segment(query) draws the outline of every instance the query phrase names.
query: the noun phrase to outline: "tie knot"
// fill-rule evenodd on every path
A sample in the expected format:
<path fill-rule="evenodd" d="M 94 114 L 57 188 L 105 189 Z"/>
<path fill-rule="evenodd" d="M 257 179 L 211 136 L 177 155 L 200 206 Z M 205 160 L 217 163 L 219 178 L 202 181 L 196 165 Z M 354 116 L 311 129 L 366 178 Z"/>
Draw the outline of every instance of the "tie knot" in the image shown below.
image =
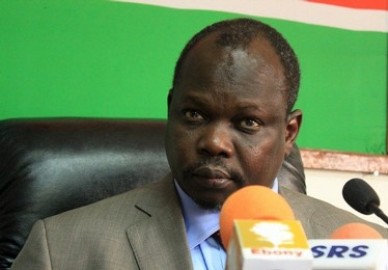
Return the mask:
<path fill-rule="evenodd" d="M 219 230 L 217 231 L 210 236 L 217 242 L 217 244 L 222 248 L 224 248 L 222 244 L 221 238 L 220 236 L 220 232 Z"/>

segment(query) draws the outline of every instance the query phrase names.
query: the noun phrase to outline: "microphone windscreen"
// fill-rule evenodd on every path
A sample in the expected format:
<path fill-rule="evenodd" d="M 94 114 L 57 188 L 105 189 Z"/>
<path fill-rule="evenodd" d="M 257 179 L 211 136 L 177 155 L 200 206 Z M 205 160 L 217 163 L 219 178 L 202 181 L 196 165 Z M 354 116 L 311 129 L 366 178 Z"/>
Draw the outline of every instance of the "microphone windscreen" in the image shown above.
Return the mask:
<path fill-rule="evenodd" d="M 354 209 L 360 213 L 368 215 L 374 213 L 373 205 L 378 206 L 380 205 L 380 201 L 378 195 L 368 183 L 361 179 L 354 178 L 348 181 L 344 186 L 342 191 L 343 197 L 348 204 Z"/>
<path fill-rule="evenodd" d="M 272 220 L 293 220 L 295 219 L 293 211 L 285 199 L 269 188 L 262 186 L 255 185 L 242 188 L 230 195 L 223 204 L 220 214 L 220 231 L 222 243 L 227 250 L 229 242 L 233 229 L 233 221 L 236 219 L 249 219 Z"/>
<path fill-rule="evenodd" d="M 333 232 L 330 237 L 332 239 L 381 239 L 383 238 L 379 232 L 373 228 L 365 224 L 361 223 L 351 223 L 343 225 L 334 231 Z"/>

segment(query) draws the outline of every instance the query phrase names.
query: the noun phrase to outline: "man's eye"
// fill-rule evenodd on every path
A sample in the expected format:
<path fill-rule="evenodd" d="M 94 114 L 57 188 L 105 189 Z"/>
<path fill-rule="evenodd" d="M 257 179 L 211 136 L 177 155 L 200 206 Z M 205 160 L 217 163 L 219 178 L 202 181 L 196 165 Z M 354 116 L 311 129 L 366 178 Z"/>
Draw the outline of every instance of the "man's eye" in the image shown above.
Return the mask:
<path fill-rule="evenodd" d="M 193 110 L 186 110 L 184 113 L 184 115 L 187 119 L 196 121 L 201 120 L 203 119 L 202 115 L 197 111 Z"/>
<path fill-rule="evenodd" d="M 251 119 L 243 119 L 240 123 L 241 128 L 249 130 L 257 130 L 259 129 L 261 125 L 255 120 Z"/>

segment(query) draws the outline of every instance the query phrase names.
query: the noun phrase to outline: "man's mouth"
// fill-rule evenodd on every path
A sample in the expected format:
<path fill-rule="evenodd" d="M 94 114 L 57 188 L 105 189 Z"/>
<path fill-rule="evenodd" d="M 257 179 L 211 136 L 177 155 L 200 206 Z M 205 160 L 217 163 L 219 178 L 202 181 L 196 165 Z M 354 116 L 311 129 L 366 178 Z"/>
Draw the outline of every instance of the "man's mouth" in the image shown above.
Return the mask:
<path fill-rule="evenodd" d="M 205 188 L 220 189 L 224 188 L 233 181 L 233 180 L 228 172 L 221 168 L 217 167 L 204 166 L 198 168 L 193 171 L 193 175 L 199 185 Z"/>

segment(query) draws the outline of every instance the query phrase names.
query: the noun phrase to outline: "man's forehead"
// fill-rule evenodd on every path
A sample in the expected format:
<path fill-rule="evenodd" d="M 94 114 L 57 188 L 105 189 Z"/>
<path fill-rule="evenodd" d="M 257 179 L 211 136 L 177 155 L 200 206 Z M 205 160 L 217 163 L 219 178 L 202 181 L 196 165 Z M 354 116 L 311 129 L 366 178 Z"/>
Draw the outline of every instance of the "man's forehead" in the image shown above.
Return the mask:
<path fill-rule="evenodd" d="M 191 58 L 197 59 L 199 57 L 205 57 L 214 56 L 211 58 L 215 61 L 225 60 L 223 59 L 227 58 L 231 64 L 232 61 L 244 63 L 249 60 L 250 64 L 259 60 L 258 64 L 262 64 L 266 61 L 271 60 L 271 58 L 278 60 L 279 65 L 280 63 L 280 58 L 275 51 L 270 41 L 268 41 L 264 36 L 256 36 L 249 41 L 249 43 L 243 42 L 230 44 L 218 42 L 221 34 L 220 32 L 213 32 L 204 37 L 191 49 L 186 58 L 192 60 Z M 216 57 L 217 54 L 220 57 Z"/>
<path fill-rule="evenodd" d="M 248 79 L 252 80 L 254 78 L 259 79 L 266 76 L 275 76 L 278 81 L 282 82 L 284 79 L 283 67 L 281 63 L 280 58 L 275 51 L 270 42 L 265 39 L 253 39 L 248 46 L 238 47 L 220 46 L 217 42 L 217 33 L 213 33 L 206 37 L 194 47 L 187 56 L 182 67 L 183 74 L 183 78 L 187 75 L 193 76 L 193 70 L 198 69 L 194 72 L 214 73 L 215 75 L 226 76 L 223 78 L 231 78 L 232 81 Z"/>
<path fill-rule="evenodd" d="M 245 49 L 238 48 L 231 50 L 226 49 L 223 54 L 221 59 L 216 65 L 215 70 L 216 76 L 221 77 L 228 78 L 233 81 L 240 81 L 246 79 L 253 70 L 257 70 L 259 66 L 263 64 L 263 59 L 259 56 L 253 56 Z"/>

